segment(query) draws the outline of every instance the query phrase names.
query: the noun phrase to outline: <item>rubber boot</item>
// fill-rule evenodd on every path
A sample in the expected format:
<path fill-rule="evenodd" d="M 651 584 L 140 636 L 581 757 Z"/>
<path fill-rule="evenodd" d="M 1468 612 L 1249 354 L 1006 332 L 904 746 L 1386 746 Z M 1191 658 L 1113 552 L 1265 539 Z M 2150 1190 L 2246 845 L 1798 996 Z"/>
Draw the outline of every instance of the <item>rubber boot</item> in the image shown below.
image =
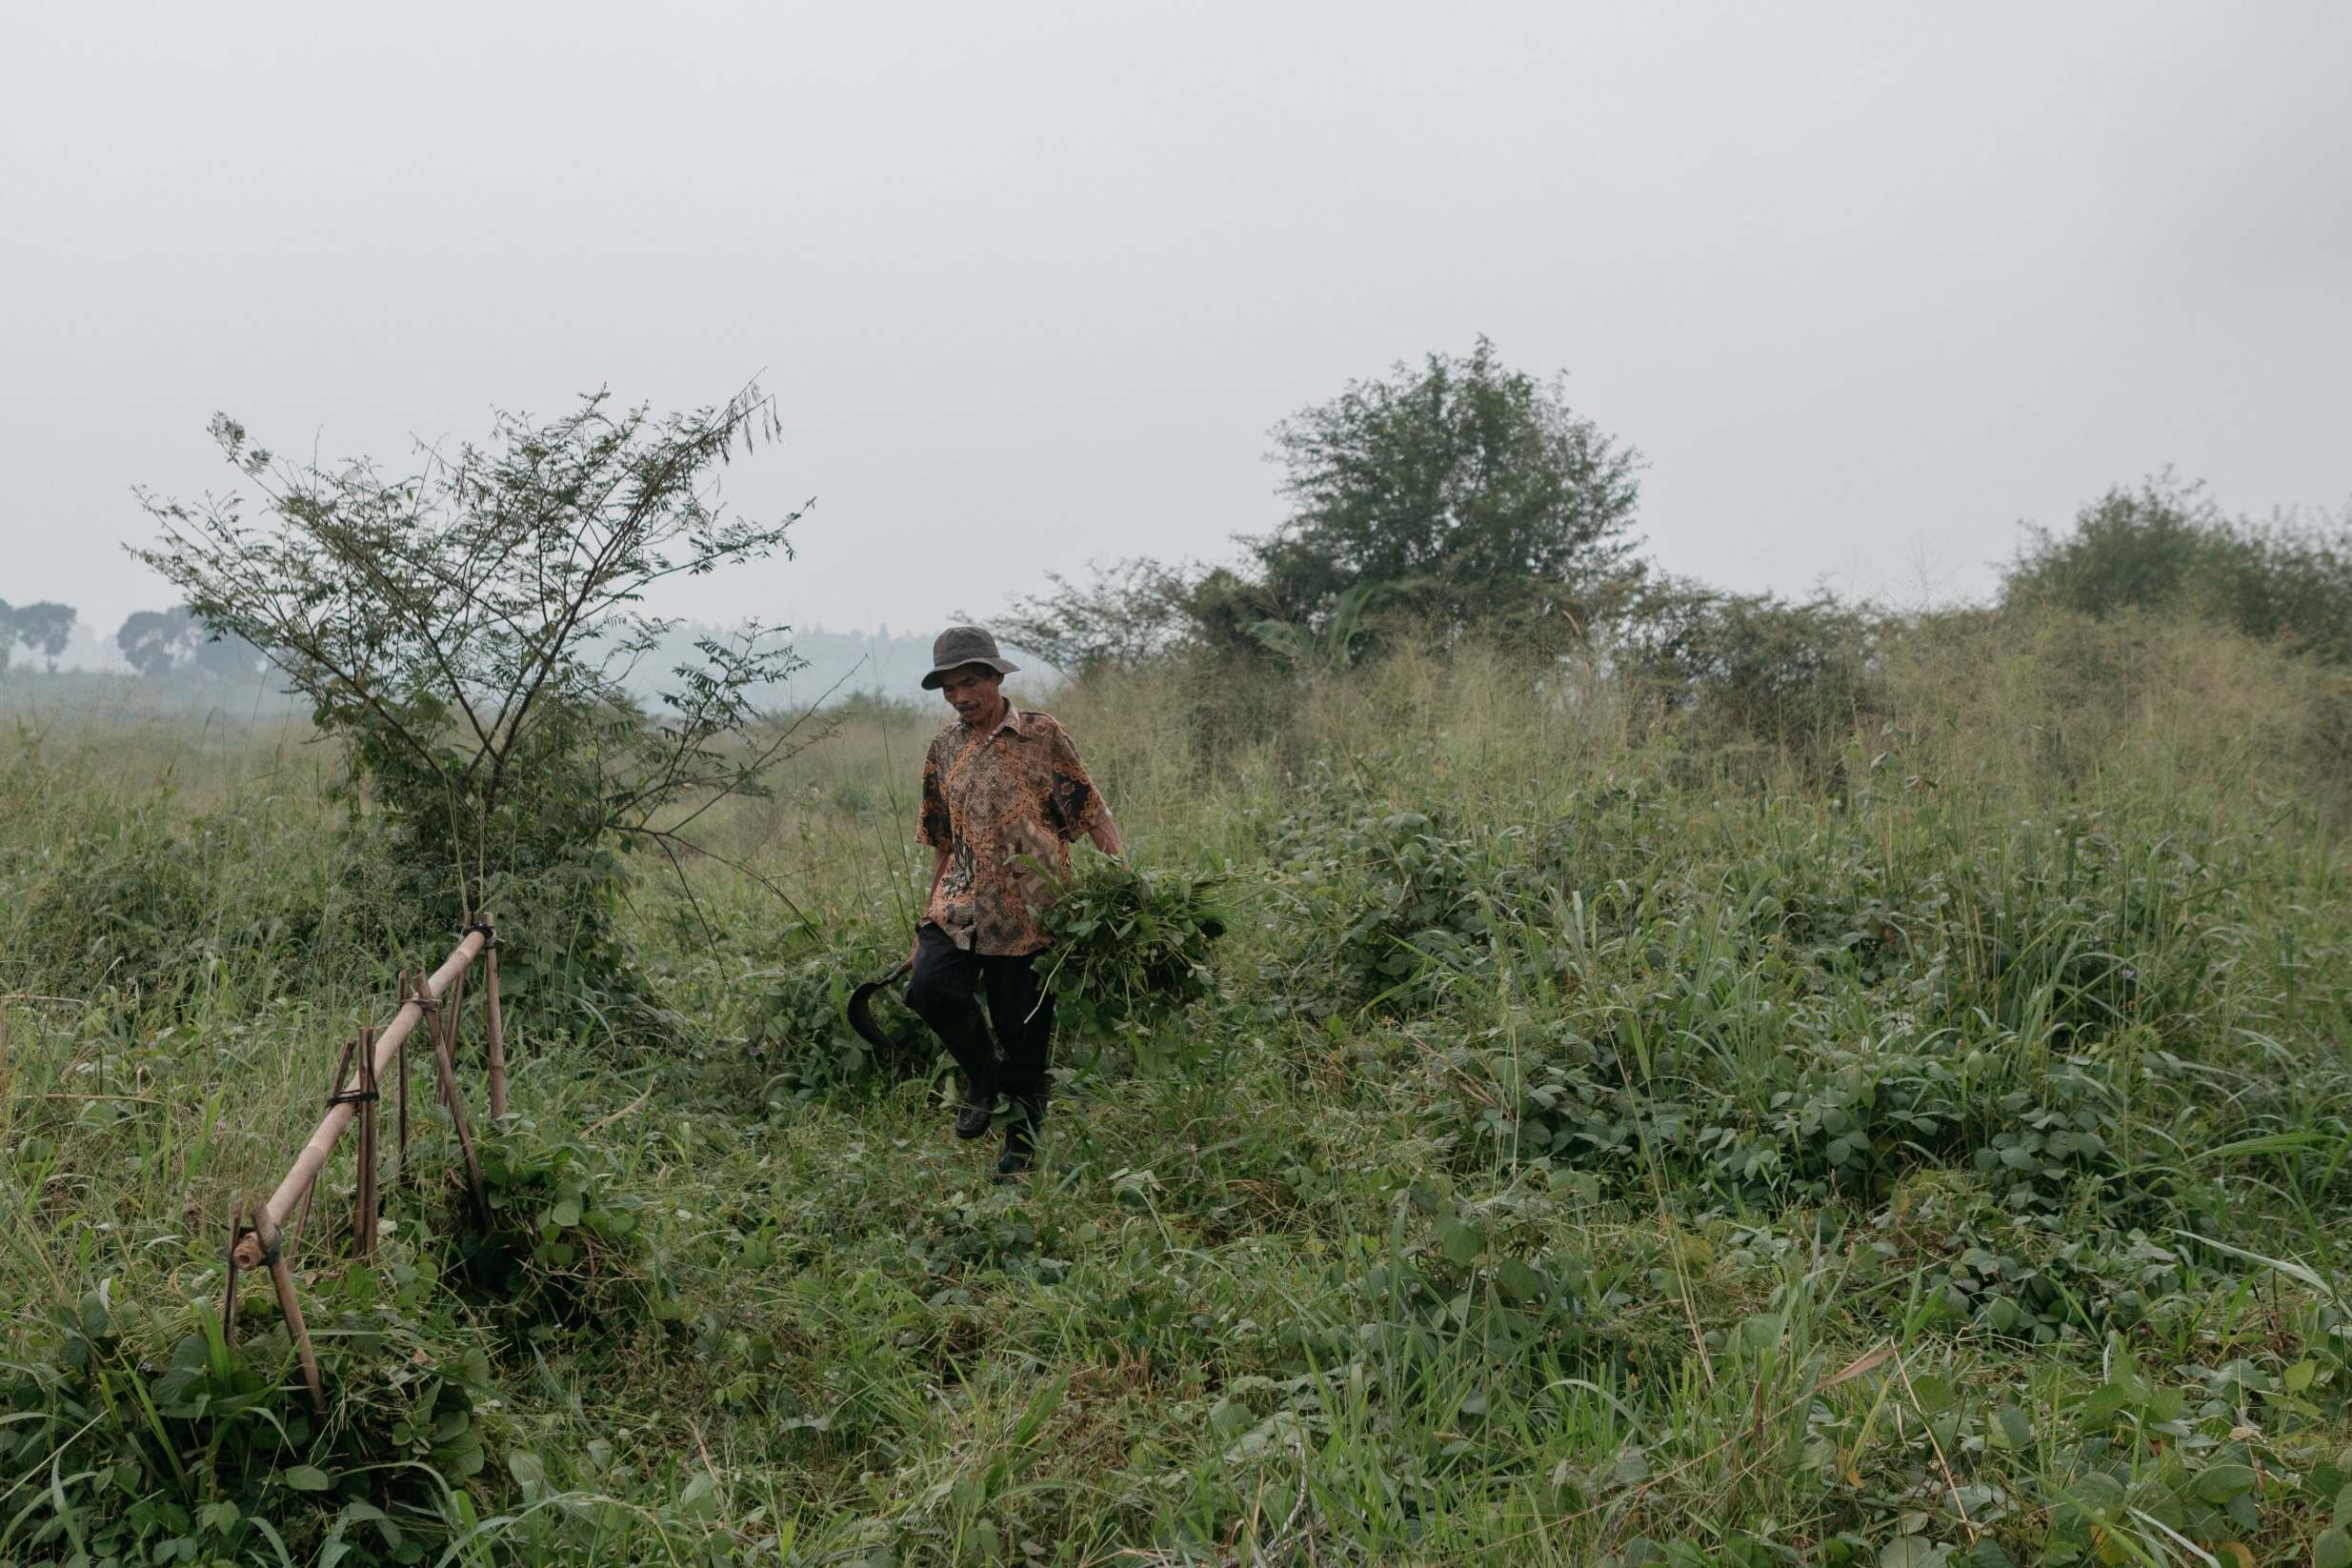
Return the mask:
<path fill-rule="evenodd" d="M 1044 1111 L 1044 1101 L 1041 1096 L 1015 1096 L 1006 1121 L 1003 1151 L 997 1163 L 999 1177 L 1011 1177 L 1027 1173 L 1034 1163 L 1035 1143 Z"/>
<path fill-rule="evenodd" d="M 983 1136 L 990 1128 L 995 1096 L 993 1087 L 981 1076 L 967 1072 L 962 1077 L 964 1098 L 956 1113 L 953 1130 L 958 1138 L 969 1140 Z"/>

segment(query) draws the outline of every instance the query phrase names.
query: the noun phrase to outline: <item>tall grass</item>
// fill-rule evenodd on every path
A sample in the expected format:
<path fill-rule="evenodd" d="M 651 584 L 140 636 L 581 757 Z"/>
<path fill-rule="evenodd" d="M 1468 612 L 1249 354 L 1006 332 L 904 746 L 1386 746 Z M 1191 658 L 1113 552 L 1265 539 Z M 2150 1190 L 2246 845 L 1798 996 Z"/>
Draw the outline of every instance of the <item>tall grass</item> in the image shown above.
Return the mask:
<path fill-rule="evenodd" d="M 275 1179 L 315 1114 L 336 1044 L 425 954 L 393 951 L 363 803 L 334 797 L 332 759 L 287 731 L 52 722 L 16 732 L 0 821 L 0 1203 L 4 1203 L 0 1560 L 984 1562 L 2192 1562 L 2328 1558 L 2352 1421 L 2342 1279 L 2352 1174 L 2352 913 L 2342 680 L 2228 634 L 2161 622 L 1929 616 L 1882 640 L 1860 695 L 1794 737 L 1705 703 L 1670 705 L 1606 666 L 1532 673 L 1506 650 L 1463 648 L 1314 681 L 1136 671 L 1038 695 L 1075 734 L 1143 863 L 1231 874 L 1216 988 L 1152 1041 L 1074 1041 L 1038 1175 L 1008 1187 L 949 1132 L 931 1079 L 803 1070 L 837 1039 L 836 988 L 900 954 L 928 857 L 912 844 L 915 770 L 938 714 L 868 707 L 762 799 L 705 818 L 726 859 L 690 867 L 697 908 L 649 866 L 629 918 L 674 1029 L 661 1055 L 516 1028 L 515 1114 L 493 1135 L 504 1197 L 553 1229 L 529 1310 L 481 1293 L 430 1117 L 381 1263 L 342 1256 L 350 1156 L 337 1157 L 297 1256 L 333 1381 L 333 1409 L 312 1420 L 265 1296 L 248 1294 L 243 1351 L 214 1345 L 229 1204 Z"/>

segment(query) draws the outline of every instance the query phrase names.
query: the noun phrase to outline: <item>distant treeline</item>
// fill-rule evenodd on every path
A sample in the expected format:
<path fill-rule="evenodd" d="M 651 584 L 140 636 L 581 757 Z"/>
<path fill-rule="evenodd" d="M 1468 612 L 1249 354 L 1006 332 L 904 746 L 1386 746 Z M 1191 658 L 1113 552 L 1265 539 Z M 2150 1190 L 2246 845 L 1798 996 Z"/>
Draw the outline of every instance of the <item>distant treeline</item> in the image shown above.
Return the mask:
<path fill-rule="evenodd" d="M 143 677 L 161 680 L 177 675 L 193 675 L 216 681 L 249 682 L 258 675 L 265 665 L 259 651 L 237 637 L 215 635 L 184 605 L 135 613 L 127 617 L 112 638 L 114 650 L 124 665 Z M 51 600 L 15 606 L 0 598 L 0 672 L 8 671 L 18 647 L 42 659 L 45 672 L 53 674 L 74 642 L 81 616 L 74 607 Z"/>
<path fill-rule="evenodd" d="M 16 607 L 0 599 L 0 674 L 11 672 L 11 655 L 23 651 L 12 670 L 54 675 L 120 669 L 156 686 L 196 698 L 222 687 L 249 688 L 271 674 L 267 661 L 255 647 L 233 634 L 216 635 L 185 605 L 133 613 L 118 628 L 109 648 L 101 644 L 71 605 L 47 601 Z M 886 626 L 873 632 L 816 629 L 790 633 L 793 650 L 806 663 L 786 685 L 761 694 L 775 706 L 795 708 L 865 696 L 912 694 L 928 661 L 930 632 L 895 633 Z M 726 635 L 727 629 L 688 622 L 676 628 L 640 660 L 626 681 L 631 690 L 651 702 L 673 683 L 673 665 L 694 659 L 695 638 Z"/>
<path fill-rule="evenodd" d="M 1037 675 L 1074 675 L 1182 659 L 1233 676 L 1344 671 L 1407 644 L 1422 652 L 1471 638 L 1542 661 L 1579 655 L 1646 684 L 1663 706 L 1760 709 L 1816 718 L 1834 710 L 1872 662 L 1895 612 L 1824 593 L 1803 598 L 1738 593 L 1661 572 L 1636 552 L 1641 456 L 1568 406 L 1562 379 L 1543 380 L 1509 368 L 1482 336 L 1466 356 L 1439 353 L 1349 386 L 1277 425 L 1271 434 L 1290 513 L 1269 533 L 1239 538 L 1239 558 L 1216 565 L 1139 557 L 1092 564 L 1077 577 L 1049 572 L 1044 591 L 1016 600 L 995 623 Z M 2166 472 L 2090 500 L 2062 532 L 2028 526 L 1991 611 L 2038 604 L 2101 617 L 2127 612 L 2199 617 L 2328 666 L 2352 666 L 2352 513 L 2253 519 L 2226 513 L 2197 485 Z M 755 694 L 766 706 L 792 708 L 911 694 L 927 661 L 931 629 L 900 634 L 775 628 L 789 645 L 793 675 Z M 115 654 L 140 676 L 189 684 L 252 683 L 268 667 L 252 643 L 216 632 L 184 605 L 131 614 L 112 637 Z M 658 627 L 617 678 L 633 696 L 657 705 L 722 629 L 672 621 Z M 55 670 L 77 627 L 72 606 L 0 604 L 0 672 L 19 647 Z"/>

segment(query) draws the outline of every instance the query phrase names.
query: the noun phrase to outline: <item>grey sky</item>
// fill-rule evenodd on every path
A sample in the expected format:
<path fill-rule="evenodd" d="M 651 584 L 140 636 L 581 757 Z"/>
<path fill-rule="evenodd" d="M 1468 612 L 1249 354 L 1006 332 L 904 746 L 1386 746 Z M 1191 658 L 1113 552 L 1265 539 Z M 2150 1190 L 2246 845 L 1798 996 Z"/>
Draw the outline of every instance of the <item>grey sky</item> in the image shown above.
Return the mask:
<path fill-rule="evenodd" d="M 2352 471 L 2352 6 L 2263 4 L 1478 6 L 14 6 L 0 26 L 0 597 L 67 599 L 104 630 L 166 594 L 119 554 L 147 530 L 130 485 L 188 493 L 229 481 L 203 431 L 221 408 L 276 447 L 394 456 L 409 435 L 477 434 L 493 403 L 549 411 L 596 384 L 662 406 L 714 400 L 763 370 L 791 431 L 729 482 L 736 505 L 768 511 L 814 493 L 797 561 L 699 586 L 670 609 L 902 629 L 1002 602 L 1094 554 L 1212 555 L 1278 517 L 1263 432 L 1277 418 L 1395 360 L 1490 334 L 1515 365 L 1568 372 L 1578 407 L 1649 457 L 1641 526 L 1664 565 L 1743 589 L 1980 592 L 2022 516 L 2056 523 L 2101 487 L 2173 462 L 2241 510 L 2344 503 Z"/>

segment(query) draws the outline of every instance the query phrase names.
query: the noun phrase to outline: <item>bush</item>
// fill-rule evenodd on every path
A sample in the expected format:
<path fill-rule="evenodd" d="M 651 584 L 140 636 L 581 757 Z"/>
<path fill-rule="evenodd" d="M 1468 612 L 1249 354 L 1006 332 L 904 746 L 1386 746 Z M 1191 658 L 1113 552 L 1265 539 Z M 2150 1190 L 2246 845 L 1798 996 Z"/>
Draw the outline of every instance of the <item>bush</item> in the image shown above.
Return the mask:
<path fill-rule="evenodd" d="M 661 418 L 593 393 L 553 421 L 499 413 L 490 444 L 424 452 L 417 474 L 390 476 L 364 460 L 335 468 L 280 460 L 224 414 L 211 428 L 226 458 L 261 495 L 266 523 L 249 522 L 235 494 L 185 504 L 143 496 L 163 538 L 137 556 L 177 586 L 203 627 L 257 647 L 311 707 L 313 725 L 343 743 L 356 791 L 376 813 L 407 881 L 394 907 L 418 935 L 453 930 L 490 910 L 519 932 L 507 959 L 515 999 L 527 1009 L 656 1036 L 658 1011 L 636 1002 L 634 954 L 616 937 L 632 852 L 655 851 L 672 870 L 704 850 L 682 832 L 721 796 L 763 794 L 765 777 L 796 743 L 794 728 L 766 728 L 752 694 L 785 680 L 801 663 L 754 624 L 731 639 L 701 638 L 650 707 L 630 690 L 630 675 L 677 627 L 636 609 L 653 584 L 763 558 L 782 550 L 796 514 L 758 523 L 728 514 L 712 479 L 735 448 L 776 433 L 773 404 L 749 387 L 722 405 Z"/>
<path fill-rule="evenodd" d="M 747 1023 L 752 1055 L 775 1085 L 797 1095 L 870 1082 L 897 1082 L 928 1073 L 938 1054 L 937 1038 L 904 1004 L 903 985 L 886 985 L 872 996 L 871 1015 L 891 1045 L 881 1051 L 852 1029 L 846 1011 L 853 992 L 863 982 L 883 977 L 906 955 L 906 936 L 879 920 L 828 936 L 805 922 L 786 930 L 780 958 L 746 975 L 743 982 L 757 989 Z"/>
<path fill-rule="evenodd" d="M 1752 743 L 1802 755 L 1812 754 L 1822 737 L 1850 730 L 1880 707 L 1874 665 L 1879 626 L 1871 613 L 1822 596 L 1796 604 L 1769 595 L 1724 594 L 1686 583 L 1662 582 L 1636 599 L 1614 652 L 1624 674 L 1668 714 L 1683 715 L 1681 728 L 1706 744 Z"/>
<path fill-rule="evenodd" d="M 2004 589 L 2010 599 L 2052 603 L 2101 618 L 2127 610 L 2193 613 L 2330 663 L 2352 662 L 2352 517 L 2318 526 L 2289 515 L 2264 525 L 2225 515 L 2196 483 L 2182 484 L 2167 473 L 2143 481 L 2136 490 L 2113 489 L 2078 512 L 2071 531 L 2062 536 L 2035 527 L 2008 569 Z"/>
<path fill-rule="evenodd" d="M 452 1281 L 508 1323 L 536 1336 L 552 1330 L 589 1331 L 608 1337 L 627 1321 L 668 1316 L 669 1295 L 643 1219 L 645 1203 L 624 1188 L 612 1156 L 576 1136 L 544 1133 L 528 1117 L 512 1115 L 482 1136 L 478 1148 L 487 1192 L 489 1224 L 476 1221 L 470 1196 L 460 1194 L 447 1222 Z"/>
<path fill-rule="evenodd" d="M 1315 1007 L 1363 1007 L 1384 999 L 1408 1007 L 1438 973 L 1474 970 L 1491 959 L 1498 912 L 1514 907 L 1533 891 L 1517 848 L 1473 833 L 1444 805 L 1415 809 L 1377 799 L 1364 783 L 1323 773 L 1305 788 L 1300 810 L 1276 824 L 1270 851 L 1281 873 L 1273 886 L 1287 935 L 1278 975 L 1266 975 L 1277 1013 Z"/>
<path fill-rule="evenodd" d="M 315 961 L 376 961 L 361 952 L 344 915 L 341 878 L 364 878 L 379 870 L 363 856 L 341 857 L 328 867 L 274 865 L 274 829 L 267 819 L 231 811 L 199 817 L 174 834 L 160 803 L 125 811 L 103 801 L 74 835 L 14 869 L 27 893 L 16 949 L 37 966 L 36 988 L 81 996 L 111 992 L 181 1006 L 226 963 L 253 966 L 265 995 L 291 975 L 275 960 L 298 951 Z"/>
<path fill-rule="evenodd" d="M 492 1369 L 479 1349 L 461 1349 L 427 1318 L 432 1274 L 397 1263 L 347 1275 L 338 1293 L 305 1304 L 330 1402 L 324 1416 L 314 1413 L 267 1288 L 243 1294 L 238 1344 L 223 1339 L 215 1304 L 148 1314 L 98 1288 L 46 1324 L 47 1335 L 12 1358 L 0 1384 L 0 1560 L 249 1561 L 342 1558 L 409 1563 L 429 1560 L 479 1516 L 470 1492 L 486 1467 L 484 1417 Z"/>

